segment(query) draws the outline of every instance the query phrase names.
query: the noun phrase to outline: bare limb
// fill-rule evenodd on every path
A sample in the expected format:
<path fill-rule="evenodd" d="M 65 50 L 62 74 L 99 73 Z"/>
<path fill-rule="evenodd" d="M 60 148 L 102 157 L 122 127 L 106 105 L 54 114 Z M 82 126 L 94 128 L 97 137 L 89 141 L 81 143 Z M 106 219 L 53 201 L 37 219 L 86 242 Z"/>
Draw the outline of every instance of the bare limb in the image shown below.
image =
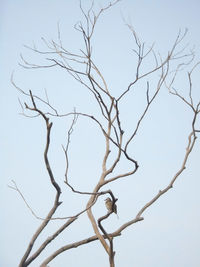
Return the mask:
<path fill-rule="evenodd" d="M 185 156 L 181 167 L 177 173 L 175 175 L 167 187 L 166 187 L 162 190 L 159 191 L 157 195 L 144 206 L 138 213 L 136 217 L 140 217 L 144 211 L 148 208 L 164 194 L 170 189 L 172 188 L 176 180 L 185 169 L 186 167 L 186 165 L 189 155 L 191 152 L 194 146 L 196 139 L 195 135 L 194 137 L 194 132 L 191 132 L 188 138 L 188 147 L 187 145 Z"/>
<path fill-rule="evenodd" d="M 48 100 L 46 102 L 45 100 L 41 98 L 36 95 L 33 95 L 34 99 L 36 99 L 40 101 L 49 107 L 53 112 L 52 116 L 53 115 L 54 116 L 58 116 L 58 113 L 56 109 L 50 104 Z M 19 92 L 28 97 L 30 97 L 30 93 L 27 93 L 22 89 L 18 86 L 16 84 L 13 79 L 14 74 L 12 72 L 11 78 L 11 82 L 12 84 Z M 23 111 L 24 111 L 24 109 L 20 100 L 20 105 Z M 47 94 L 46 92 L 45 94 Z"/>
<path fill-rule="evenodd" d="M 53 206 L 52 207 L 46 217 L 33 236 L 21 261 L 19 267 L 23 267 L 26 266 L 26 261 L 31 251 L 36 240 L 40 234 L 44 229 L 49 222 L 55 212 L 59 206 L 62 202 L 59 201 L 61 190 L 54 178 L 54 176 L 49 163 L 48 157 L 48 153 L 50 142 L 50 133 L 51 131 L 52 123 L 49 123 L 49 118 L 47 118 L 43 112 L 37 108 L 34 98 L 31 91 L 30 92 L 30 96 L 33 106 L 31 109 L 27 104 L 25 104 L 26 108 L 34 111 L 38 113 L 42 116 L 46 123 L 46 129 L 47 133 L 46 140 L 46 144 L 44 152 L 44 159 L 47 171 L 49 175 L 51 183 L 56 190 L 56 194 Z"/>
<path fill-rule="evenodd" d="M 35 218 L 36 217 L 38 219 L 43 219 L 39 217 L 36 215 L 36 214 L 27 202 L 25 198 L 17 186 L 16 182 L 13 180 L 12 179 L 12 183 L 15 185 L 13 186 L 8 185 L 8 187 L 12 189 L 17 191 L 20 195 L 27 207 L 31 212 Z"/>

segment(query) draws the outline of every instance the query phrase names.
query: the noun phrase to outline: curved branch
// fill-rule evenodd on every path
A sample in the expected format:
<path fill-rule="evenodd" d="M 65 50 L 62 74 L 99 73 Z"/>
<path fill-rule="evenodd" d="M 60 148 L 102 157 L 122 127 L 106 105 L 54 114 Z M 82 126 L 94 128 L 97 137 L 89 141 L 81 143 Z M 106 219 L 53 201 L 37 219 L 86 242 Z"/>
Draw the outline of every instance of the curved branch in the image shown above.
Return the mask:
<path fill-rule="evenodd" d="M 56 182 L 53 175 L 48 159 L 48 153 L 50 142 L 50 135 L 52 124 L 53 123 L 49 123 L 49 118 L 46 117 L 44 113 L 37 108 L 34 98 L 31 91 L 30 92 L 30 97 L 32 101 L 33 107 L 34 108 L 30 108 L 27 104 L 25 104 L 26 108 L 37 112 L 42 116 L 46 123 L 46 129 L 47 133 L 46 140 L 46 144 L 44 152 L 44 157 L 46 168 L 47 170 L 52 184 L 56 190 L 56 195 L 55 197 L 53 206 L 46 217 L 33 236 L 30 242 L 24 255 L 21 260 L 19 267 L 22 267 L 27 266 L 26 261 L 31 251 L 36 240 L 40 234 L 44 229 L 49 222 L 55 212 L 59 206 L 62 202 L 59 202 L 60 194 L 61 194 L 61 190 L 59 186 Z"/>

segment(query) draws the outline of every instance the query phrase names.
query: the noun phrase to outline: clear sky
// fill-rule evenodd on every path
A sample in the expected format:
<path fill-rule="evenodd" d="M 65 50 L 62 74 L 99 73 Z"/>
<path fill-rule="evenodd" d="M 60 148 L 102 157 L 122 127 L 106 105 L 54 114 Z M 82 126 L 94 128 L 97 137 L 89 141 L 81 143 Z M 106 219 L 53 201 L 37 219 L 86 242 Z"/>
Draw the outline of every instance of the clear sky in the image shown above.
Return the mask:
<path fill-rule="evenodd" d="M 1 123 L 0 140 L 0 184 L 1 188 L 0 201 L 1 214 L 0 219 L 1 228 L 0 233 L 1 239 L 0 266 L 5 267 L 17 266 L 32 235 L 41 222 L 34 218 L 18 194 L 7 186 L 14 179 L 36 214 L 42 217 L 46 215 L 53 201 L 54 193 L 49 184 L 43 160 L 43 152 L 45 141 L 45 129 L 43 121 L 39 118 L 29 119 L 19 115 L 21 111 L 18 98 L 23 102 L 28 99 L 23 98 L 11 84 L 10 79 L 13 70 L 15 83 L 25 90 L 30 90 L 44 97 L 46 88 L 50 101 L 62 112 L 71 112 L 75 106 L 78 111 L 93 113 L 96 109 L 90 94 L 61 69 L 33 70 L 25 70 L 18 65 L 21 52 L 30 62 L 43 64 L 44 59 L 23 47 L 34 43 L 38 48 L 45 49 L 41 37 L 51 40 L 57 38 L 57 25 L 59 21 L 64 47 L 76 51 L 84 46 L 78 33 L 74 31 L 73 25 L 82 18 L 79 8 L 79 1 L 54 0 L 1 0 L 0 5 L 0 87 L 1 91 L 0 104 Z M 161 267 L 200 267 L 200 227 L 200 177 L 199 161 L 200 155 L 199 140 L 190 158 L 185 171 L 177 181 L 173 189 L 154 204 L 144 215 L 144 221 L 140 222 L 124 231 L 123 235 L 115 239 L 116 267 Z M 93 44 L 95 59 L 103 73 L 113 94 L 117 96 L 129 83 L 134 75 L 134 58 L 131 51 L 134 45 L 131 35 L 124 23 L 123 18 L 130 22 L 142 40 L 149 46 L 155 42 L 155 49 L 166 55 L 181 28 L 190 30 L 183 43 L 195 48 L 197 57 L 200 61 L 200 50 L 199 19 L 200 2 L 196 0 L 153 0 L 123 0 L 100 17 L 94 37 Z M 113 214 L 106 224 L 108 230 L 113 231 L 136 215 L 137 211 L 161 189 L 165 187 L 181 165 L 191 125 L 191 112 L 178 99 L 168 94 L 167 89 L 163 87 L 160 95 L 151 108 L 150 112 L 144 121 L 130 151 L 138 161 L 140 167 L 136 175 L 107 187 L 112 189 L 118 199 L 119 221 Z M 79 119 L 73 133 L 70 151 L 70 182 L 78 189 L 91 192 L 100 174 L 104 144 L 97 128 L 86 120 Z M 64 184 L 65 161 L 61 146 L 66 143 L 66 133 L 71 121 L 69 117 L 55 122 L 52 134 L 52 144 L 49 157 L 56 177 L 62 187 L 64 204 L 59 210 L 56 216 L 70 216 L 84 207 L 88 196 L 73 195 Z M 69 266 L 74 267 L 80 266 L 97 267 L 108 266 L 108 257 L 98 242 L 94 242 L 67 252 L 51 262 L 50 266 L 55 267 Z M 69 228 L 30 266 L 37 267 L 43 259 L 61 246 L 93 235 L 93 230 L 84 214 L 80 219 Z M 143 88 L 137 88 L 136 92 L 131 92 L 130 96 L 124 100 L 122 111 L 123 124 L 127 131 L 133 127 L 145 96 Z M 183 73 L 177 78 L 177 88 L 187 95 L 187 83 Z M 36 246 L 46 237 L 50 235 L 62 222 L 51 223 L 42 235 Z M 97 218 L 106 213 L 102 196 L 98 202 L 94 211 Z M 200 100 L 199 79 L 199 68 L 194 74 L 194 95 Z M 96 8 L 111 1 L 95 0 Z M 85 0 L 82 5 L 87 9 L 91 1 Z M 126 204 L 128 200 L 131 204 L 128 210 Z"/>

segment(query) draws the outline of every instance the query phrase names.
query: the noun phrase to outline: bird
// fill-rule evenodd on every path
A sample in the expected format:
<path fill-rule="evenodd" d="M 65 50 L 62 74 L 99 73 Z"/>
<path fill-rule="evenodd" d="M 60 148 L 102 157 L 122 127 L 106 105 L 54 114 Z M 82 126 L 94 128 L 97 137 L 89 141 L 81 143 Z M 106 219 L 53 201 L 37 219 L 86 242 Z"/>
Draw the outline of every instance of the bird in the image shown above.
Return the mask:
<path fill-rule="evenodd" d="M 115 203 L 113 206 L 113 202 L 109 197 L 105 199 L 105 205 L 108 211 L 108 212 L 112 212 L 111 211 L 115 213 L 117 216 L 118 218 L 117 211 L 117 206 Z"/>

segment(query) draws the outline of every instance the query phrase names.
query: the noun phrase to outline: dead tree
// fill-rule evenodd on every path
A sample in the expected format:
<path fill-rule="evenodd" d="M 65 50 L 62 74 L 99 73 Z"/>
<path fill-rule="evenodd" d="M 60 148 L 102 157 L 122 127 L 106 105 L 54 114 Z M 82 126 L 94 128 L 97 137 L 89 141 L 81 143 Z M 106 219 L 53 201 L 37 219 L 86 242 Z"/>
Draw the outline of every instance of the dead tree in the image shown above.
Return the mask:
<path fill-rule="evenodd" d="M 117 0 L 95 13 L 93 3 L 87 12 L 80 6 L 84 20 L 75 25 L 75 30 L 81 34 L 84 42 L 84 47 L 77 53 L 72 52 L 63 46 L 61 38 L 60 29 L 58 29 L 58 41 L 51 41 L 43 40 L 47 47 L 47 51 L 42 51 L 34 47 L 26 47 L 46 59 L 46 65 L 41 65 L 30 63 L 21 55 L 21 65 L 25 68 L 31 69 L 59 67 L 89 91 L 96 102 L 99 111 L 98 118 L 92 114 L 75 111 L 69 112 L 65 114 L 60 114 L 54 106 L 49 102 L 48 97 L 46 99 L 34 94 L 32 90 L 27 91 L 21 88 L 17 85 L 12 76 L 12 83 L 26 99 L 23 105 L 21 100 L 20 102 L 24 116 L 34 116 L 42 118 L 46 127 L 46 143 L 44 151 L 44 160 L 50 183 L 54 189 L 55 193 L 54 202 L 47 215 L 43 218 L 39 218 L 34 213 L 14 181 L 11 188 L 17 190 L 35 217 L 42 220 L 41 224 L 32 237 L 22 258 L 19 264 L 20 267 L 28 266 L 37 259 L 50 243 L 54 241 L 69 225 L 78 220 L 83 213 L 86 213 L 92 226 L 94 231 L 94 235 L 70 244 L 65 244 L 56 250 L 43 261 L 40 266 L 46 266 L 55 258 L 66 251 L 98 240 L 105 250 L 111 267 L 115 267 L 115 262 L 114 239 L 122 234 L 125 229 L 140 221 L 144 220 L 143 213 L 163 195 L 167 193 L 173 186 L 175 182 L 185 169 L 187 162 L 196 142 L 197 136 L 200 130 L 196 126 L 200 111 L 200 102 L 196 102 L 192 95 L 192 74 L 199 65 L 199 63 L 194 64 L 194 55 L 193 51 L 186 53 L 182 46 L 182 43 L 187 31 L 183 32 L 179 32 L 171 48 L 166 56 L 162 56 L 154 50 L 153 45 L 149 48 L 140 40 L 132 25 L 128 24 L 127 25 L 135 44 L 133 51 L 137 60 L 134 77 L 119 95 L 114 95 L 108 85 L 104 77 L 103 73 L 98 67 L 93 57 L 92 42 L 97 23 L 102 14 L 120 1 Z M 112 210 L 99 218 L 95 218 L 93 212 L 93 208 L 101 195 L 109 195 L 115 205 L 117 201 L 115 194 L 110 190 L 104 190 L 104 186 L 119 180 L 134 176 L 140 166 L 137 160 L 131 155 L 129 148 L 140 128 L 141 124 L 148 113 L 151 106 L 159 94 L 161 87 L 168 88 L 169 93 L 177 97 L 193 111 L 193 117 L 191 123 L 191 130 L 188 134 L 188 142 L 187 147 L 182 159 L 182 163 L 178 170 L 169 181 L 167 186 L 155 194 L 143 207 L 138 210 L 137 214 L 133 214 L 131 219 L 112 232 L 108 232 L 102 222 L 108 219 L 113 212 Z M 79 116 L 91 121 L 99 129 L 99 133 L 104 137 L 105 145 L 105 152 L 102 161 L 102 171 L 99 177 L 96 178 L 96 185 L 92 192 L 83 192 L 74 188 L 69 180 L 69 154 L 68 152 L 72 131 Z M 51 131 L 54 126 L 52 120 L 61 118 L 62 117 L 72 117 L 72 124 L 68 131 L 66 146 L 63 146 L 63 150 L 66 160 L 66 167 L 64 181 L 66 185 L 76 194 L 82 194 L 90 196 L 84 208 L 78 213 L 68 217 L 62 218 L 64 222 L 57 230 L 37 247 L 35 247 L 35 242 L 51 220 L 55 220 L 54 215 L 61 204 L 60 198 L 61 194 L 61 188 L 52 169 L 48 156 L 51 138 Z M 145 106 L 135 126 L 130 124 L 131 134 L 125 136 L 126 130 L 123 126 L 120 115 L 121 106 L 124 104 L 122 100 L 144 79 L 146 80 L 146 93 Z M 192 62 L 193 65 L 187 74 L 189 82 L 188 98 L 183 97 L 173 86 L 177 75 L 183 68 L 191 66 Z M 121 161 L 123 156 L 131 165 L 130 169 L 124 172 L 119 172 L 115 175 L 112 175 Z M 149 70 L 143 71 L 144 60 L 146 63 L 150 57 L 154 58 L 154 63 Z M 152 87 L 150 81 L 153 74 L 157 76 L 156 86 Z M 110 152 L 113 152 L 112 160 L 109 161 Z M 41 109 L 41 104 L 46 107 Z M 34 247 L 36 252 L 31 252 Z"/>

